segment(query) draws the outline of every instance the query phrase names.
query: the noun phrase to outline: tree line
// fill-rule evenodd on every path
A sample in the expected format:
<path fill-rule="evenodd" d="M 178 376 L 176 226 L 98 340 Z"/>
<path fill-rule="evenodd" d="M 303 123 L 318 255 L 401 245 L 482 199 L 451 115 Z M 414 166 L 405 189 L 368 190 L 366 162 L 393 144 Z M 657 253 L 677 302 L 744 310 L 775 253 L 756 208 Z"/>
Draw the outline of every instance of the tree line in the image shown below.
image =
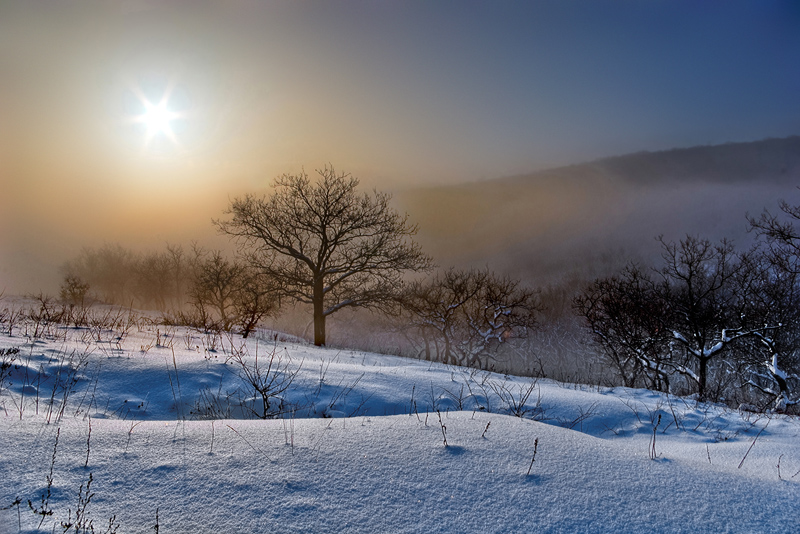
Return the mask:
<path fill-rule="evenodd" d="M 800 375 L 800 238 L 791 221 L 800 219 L 800 209 L 781 203 L 782 218 L 765 211 L 759 218 L 749 218 L 750 229 L 759 237 L 757 245 L 745 250 L 738 250 L 726 239 L 716 243 L 690 235 L 675 243 L 660 239 L 662 254 L 659 264 L 648 266 L 630 264 L 621 272 L 613 276 L 596 279 L 574 299 L 575 311 L 583 318 L 595 345 L 626 387 L 641 386 L 668 392 L 695 393 L 700 400 L 726 401 L 748 397 L 766 402 L 774 408 L 784 410 L 797 404 Z"/>
<path fill-rule="evenodd" d="M 246 337 L 255 328 L 259 321 L 277 310 L 278 304 L 271 281 L 251 266 L 237 259 L 228 258 L 219 250 L 209 250 L 193 245 L 187 250 L 181 245 L 167 245 L 166 251 L 138 254 L 117 244 L 107 244 L 99 248 L 84 248 L 77 257 L 61 266 L 64 274 L 60 289 L 60 298 L 65 304 L 82 307 L 98 302 L 161 311 L 164 319 L 204 329 L 229 330 L 236 328 Z"/>
<path fill-rule="evenodd" d="M 413 239 L 418 229 L 390 206 L 391 196 L 381 192 L 361 193 L 356 178 L 327 165 L 313 182 L 305 172 L 277 177 L 271 195 L 236 197 L 215 227 L 236 245 L 234 257 L 193 245 L 189 250 L 170 244 L 160 253 L 136 254 L 116 244 L 85 250 L 65 265 L 61 299 L 78 305 L 93 297 L 106 302 L 162 310 L 167 320 L 198 327 L 236 330 L 246 337 L 265 317 L 277 314 L 284 302 L 298 302 L 310 306 L 315 345 L 326 345 L 326 319 L 346 308 L 375 310 L 391 318 L 392 329 L 404 340 L 406 354 L 447 363 L 490 369 L 501 351 L 524 351 L 520 342 L 541 327 L 542 293 L 512 278 L 484 269 L 438 269 Z M 782 202 L 779 216 L 766 212 L 748 222 L 759 238 L 757 246 L 742 251 L 726 240 L 715 243 L 692 235 L 674 243 L 661 238 L 661 260 L 655 265 L 630 264 L 620 272 L 572 288 L 572 310 L 582 321 L 592 346 L 622 385 L 695 395 L 702 400 L 729 400 L 743 391 L 782 410 L 797 404 L 800 366 L 800 236 L 791 223 L 800 219 L 800 209 Z"/>

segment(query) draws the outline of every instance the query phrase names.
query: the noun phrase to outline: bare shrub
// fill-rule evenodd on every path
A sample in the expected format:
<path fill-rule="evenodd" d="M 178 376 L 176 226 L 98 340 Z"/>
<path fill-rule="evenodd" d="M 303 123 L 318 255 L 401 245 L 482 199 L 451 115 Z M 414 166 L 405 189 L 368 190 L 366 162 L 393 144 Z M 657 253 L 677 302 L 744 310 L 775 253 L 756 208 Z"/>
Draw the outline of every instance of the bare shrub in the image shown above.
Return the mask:
<path fill-rule="evenodd" d="M 59 306 L 54 298 L 43 293 L 28 297 L 35 301 L 32 307 L 29 308 L 26 314 L 33 330 L 30 334 L 32 338 L 55 337 L 55 330 L 63 321 L 66 312 L 64 307 Z"/>
<path fill-rule="evenodd" d="M 532 394 L 538 387 L 538 381 L 534 380 L 529 383 L 517 383 L 511 384 L 501 381 L 489 381 L 490 386 L 503 404 L 505 404 L 508 413 L 517 417 L 522 418 L 529 414 L 535 417 L 541 413 L 541 391 L 533 404 L 529 404 Z"/>
<path fill-rule="evenodd" d="M 292 368 L 290 360 L 285 352 L 279 352 L 277 346 L 273 346 L 270 352 L 265 356 L 258 353 L 258 343 L 256 349 L 255 355 L 250 356 L 246 346 L 232 349 L 230 360 L 238 367 L 241 379 L 251 388 L 253 392 L 260 400 L 260 406 L 251 408 L 252 415 L 264 419 L 278 417 L 291 411 L 289 406 L 283 397 L 299 373 L 299 368 Z"/>
<path fill-rule="evenodd" d="M 11 371 L 20 351 L 18 347 L 11 347 L 9 348 L 0 348 L 0 395 L 6 386 Z"/>

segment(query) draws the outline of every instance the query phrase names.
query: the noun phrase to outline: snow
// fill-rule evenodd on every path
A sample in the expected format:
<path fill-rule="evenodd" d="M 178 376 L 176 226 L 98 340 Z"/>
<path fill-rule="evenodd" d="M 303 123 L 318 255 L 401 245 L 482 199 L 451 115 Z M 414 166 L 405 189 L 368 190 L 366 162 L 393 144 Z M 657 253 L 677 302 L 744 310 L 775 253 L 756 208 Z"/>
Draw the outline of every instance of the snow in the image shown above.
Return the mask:
<path fill-rule="evenodd" d="M 59 524 L 78 508 L 78 492 L 91 473 L 93 497 L 86 508 L 96 531 L 103 532 L 114 514 L 121 532 L 152 532 L 157 520 L 160 532 L 727 532 L 796 531 L 796 504 L 800 495 L 800 420 L 789 416 L 746 413 L 644 390 L 592 387 L 495 374 L 433 363 L 354 351 L 317 348 L 260 331 L 260 339 L 243 340 L 235 336 L 214 340 L 196 330 L 140 324 L 122 336 L 73 328 L 50 328 L 47 339 L 0 335 L 0 348 L 19 347 L 16 362 L 0 393 L 0 509 L 0 533 L 64 531 Z M 272 360 L 296 376 L 288 390 L 278 398 L 284 418 L 252 419 L 260 401 L 242 380 L 235 354 L 247 365 Z M 40 507 L 58 436 L 48 505 L 54 512 L 41 524 L 26 502 Z M 224 411 L 226 419 L 205 419 Z"/>

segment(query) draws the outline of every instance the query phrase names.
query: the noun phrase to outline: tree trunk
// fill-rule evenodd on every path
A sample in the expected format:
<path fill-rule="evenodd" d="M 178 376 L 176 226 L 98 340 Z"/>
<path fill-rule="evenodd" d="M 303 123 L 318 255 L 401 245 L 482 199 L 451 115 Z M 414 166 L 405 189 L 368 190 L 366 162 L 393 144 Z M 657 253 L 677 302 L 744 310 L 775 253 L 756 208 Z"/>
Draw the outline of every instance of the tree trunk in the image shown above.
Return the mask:
<path fill-rule="evenodd" d="M 452 354 L 449 337 L 445 333 L 444 338 L 445 345 L 444 348 L 444 360 L 443 358 L 444 363 L 449 364 L 455 365 L 456 363 L 455 358 Z"/>
<path fill-rule="evenodd" d="M 314 342 L 315 346 L 325 346 L 325 326 L 324 303 L 324 286 L 322 276 L 314 278 L 313 297 L 313 309 L 314 331 Z"/>
<path fill-rule="evenodd" d="M 708 358 L 704 357 L 699 359 L 698 382 L 698 396 L 700 401 L 706 401 L 706 388 L 707 376 Z"/>

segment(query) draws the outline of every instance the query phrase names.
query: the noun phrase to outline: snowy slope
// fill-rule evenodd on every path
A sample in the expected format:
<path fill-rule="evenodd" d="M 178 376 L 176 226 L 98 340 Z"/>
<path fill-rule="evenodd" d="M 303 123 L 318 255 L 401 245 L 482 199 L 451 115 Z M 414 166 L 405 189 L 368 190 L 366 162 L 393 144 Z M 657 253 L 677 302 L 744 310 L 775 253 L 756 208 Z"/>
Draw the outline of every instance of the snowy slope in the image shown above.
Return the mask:
<path fill-rule="evenodd" d="M 97 532 L 103 532 L 114 514 L 122 532 L 177 532 L 791 532 L 800 528 L 795 506 L 800 494 L 800 422 L 795 418 L 740 413 L 643 390 L 594 388 L 494 374 L 375 354 L 321 349 L 274 339 L 273 333 L 261 333 L 262 340 L 220 339 L 192 331 L 139 324 L 125 332 L 57 327 L 38 340 L 23 336 L 20 329 L 0 339 L 0 347 L 20 349 L 0 395 L 0 508 L 0 533 L 63 531 L 59 525 L 79 509 L 79 490 L 92 474 L 92 499 L 85 508 Z M 283 419 L 251 419 L 259 400 L 241 379 L 242 366 L 230 358 L 235 353 L 252 369 L 258 354 L 262 372 L 268 359 L 295 379 L 279 400 Z M 41 524 L 26 502 L 41 509 L 53 463 L 47 508 L 53 511 Z M 227 419 L 207 419 L 224 412 Z"/>

